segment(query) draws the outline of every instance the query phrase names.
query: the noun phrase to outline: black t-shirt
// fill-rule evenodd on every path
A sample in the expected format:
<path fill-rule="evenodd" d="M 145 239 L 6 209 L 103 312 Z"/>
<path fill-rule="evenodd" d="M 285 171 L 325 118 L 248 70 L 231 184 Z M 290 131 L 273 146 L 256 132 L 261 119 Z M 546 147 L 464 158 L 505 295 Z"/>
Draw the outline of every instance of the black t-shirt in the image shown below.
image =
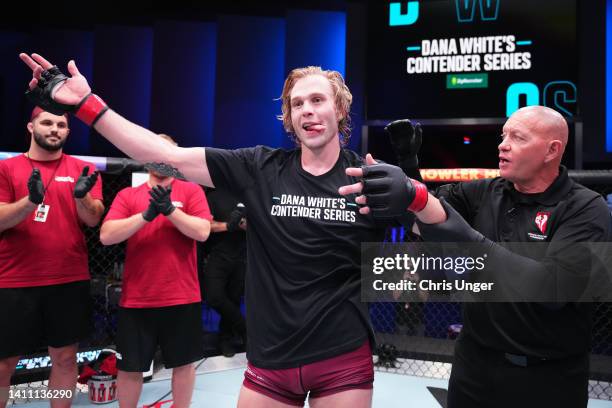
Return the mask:
<path fill-rule="evenodd" d="M 548 242 L 567 244 L 574 242 L 602 242 L 607 240 L 609 223 L 601 221 L 607 219 L 609 211 L 600 195 L 573 181 L 568 177 L 566 168 L 561 167 L 559 176 L 546 191 L 536 194 L 523 194 L 517 191 L 510 182 L 501 178 L 489 179 L 443 186 L 435 193 L 439 197 L 444 197 L 465 219 L 474 228 L 494 242 Z M 567 303 L 559 309 L 551 308 L 544 304 L 528 303 L 465 303 L 464 308 L 464 333 L 486 347 L 511 353 L 548 358 L 560 358 L 588 352 L 590 347 L 592 312 L 592 305 L 587 303 Z M 548 253 L 546 261 L 554 261 L 555 254 Z"/>
<path fill-rule="evenodd" d="M 223 259 L 234 260 L 245 259 L 246 255 L 246 232 L 242 230 L 231 232 L 226 231 L 211 233 L 209 239 L 205 241 L 204 245 L 205 257 L 212 254 Z M 218 188 L 214 189 L 206 189 L 206 196 L 214 220 L 220 222 L 228 222 L 232 211 L 234 210 L 239 202 L 227 189 Z"/>
<path fill-rule="evenodd" d="M 384 229 L 377 227 L 372 217 L 359 214 L 354 198 L 338 195 L 339 186 L 355 183 L 356 179 L 345 174 L 346 167 L 360 167 L 364 160 L 350 150 L 341 150 L 339 159 L 331 170 L 320 176 L 311 175 L 301 167 L 301 149 L 286 150 L 259 147 L 234 150 L 206 149 L 207 165 L 214 185 L 230 188 L 232 192 L 248 209 L 246 290 L 248 346 L 247 357 L 254 366 L 274 369 L 289 368 L 329 358 L 359 348 L 372 332 L 370 327 L 367 304 L 360 302 L 360 243 L 379 241 L 384 237 Z"/>

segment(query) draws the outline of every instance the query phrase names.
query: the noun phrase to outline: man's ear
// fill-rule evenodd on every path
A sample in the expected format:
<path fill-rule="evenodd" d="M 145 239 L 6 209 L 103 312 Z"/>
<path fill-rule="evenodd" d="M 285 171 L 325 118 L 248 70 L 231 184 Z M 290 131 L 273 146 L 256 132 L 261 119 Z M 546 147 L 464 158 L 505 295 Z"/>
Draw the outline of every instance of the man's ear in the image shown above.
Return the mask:
<path fill-rule="evenodd" d="M 556 139 L 548 142 L 548 147 L 545 159 L 545 163 L 553 160 L 559 157 L 563 154 L 562 147 L 563 146 L 561 141 Z"/>

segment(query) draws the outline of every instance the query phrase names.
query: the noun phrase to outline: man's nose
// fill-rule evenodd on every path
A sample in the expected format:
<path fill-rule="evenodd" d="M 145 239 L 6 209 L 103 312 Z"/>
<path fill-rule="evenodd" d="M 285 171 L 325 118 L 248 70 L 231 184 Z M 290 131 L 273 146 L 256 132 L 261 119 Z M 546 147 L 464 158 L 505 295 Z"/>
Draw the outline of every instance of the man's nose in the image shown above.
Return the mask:
<path fill-rule="evenodd" d="M 313 105 L 308 102 L 304 102 L 303 106 L 302 107 L 302 114 L 305 115 L 311 115 L 313 112 Z"/>

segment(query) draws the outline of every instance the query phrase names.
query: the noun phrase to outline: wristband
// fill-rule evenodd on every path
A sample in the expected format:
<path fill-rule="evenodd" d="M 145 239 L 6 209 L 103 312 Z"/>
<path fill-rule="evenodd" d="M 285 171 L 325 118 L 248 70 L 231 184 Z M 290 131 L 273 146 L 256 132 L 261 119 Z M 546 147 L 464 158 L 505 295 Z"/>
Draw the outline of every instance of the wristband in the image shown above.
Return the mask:
<path fill-rule="evenodd" d="M 428 196 L 429 194 L 427 189 L 424 184 L 412 179 L 408 180 L 412 185 L 415 193 L 412 201 L 408 207 L 408 210 L 416 213 L 422 210 L 426 207 L 428 200 Z"/>
<path fill-rule="evenodd" d="M 86 124 L 92 128 L 102 115 L 109 109 L 105 102 L 98 96 L 92 93 L 90 93 L 76 106 L 75 111 L 75 116 Z"/>

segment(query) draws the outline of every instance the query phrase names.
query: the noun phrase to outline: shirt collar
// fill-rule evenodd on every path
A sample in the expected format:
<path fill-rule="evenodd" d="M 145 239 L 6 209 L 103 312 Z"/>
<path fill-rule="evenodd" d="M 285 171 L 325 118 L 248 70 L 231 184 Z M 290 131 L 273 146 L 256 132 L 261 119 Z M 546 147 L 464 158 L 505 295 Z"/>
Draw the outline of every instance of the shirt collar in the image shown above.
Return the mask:
<path fill-rule="evenodd" d="M 522 193 L 516 190 L 513 183 L 507 180 L 504 180 L 504 189 L 512 198 L 515 202 L 528 204 L 537 203 L 550 206 L 555 204 L 562 200 L 570 191 L 573 185 L 573 181 L 569 178 L 567 168 L 564 166 L 560 166 L 559 170 L 559 174 L 550 186 L 543 192 L 531 194 Z"/>

